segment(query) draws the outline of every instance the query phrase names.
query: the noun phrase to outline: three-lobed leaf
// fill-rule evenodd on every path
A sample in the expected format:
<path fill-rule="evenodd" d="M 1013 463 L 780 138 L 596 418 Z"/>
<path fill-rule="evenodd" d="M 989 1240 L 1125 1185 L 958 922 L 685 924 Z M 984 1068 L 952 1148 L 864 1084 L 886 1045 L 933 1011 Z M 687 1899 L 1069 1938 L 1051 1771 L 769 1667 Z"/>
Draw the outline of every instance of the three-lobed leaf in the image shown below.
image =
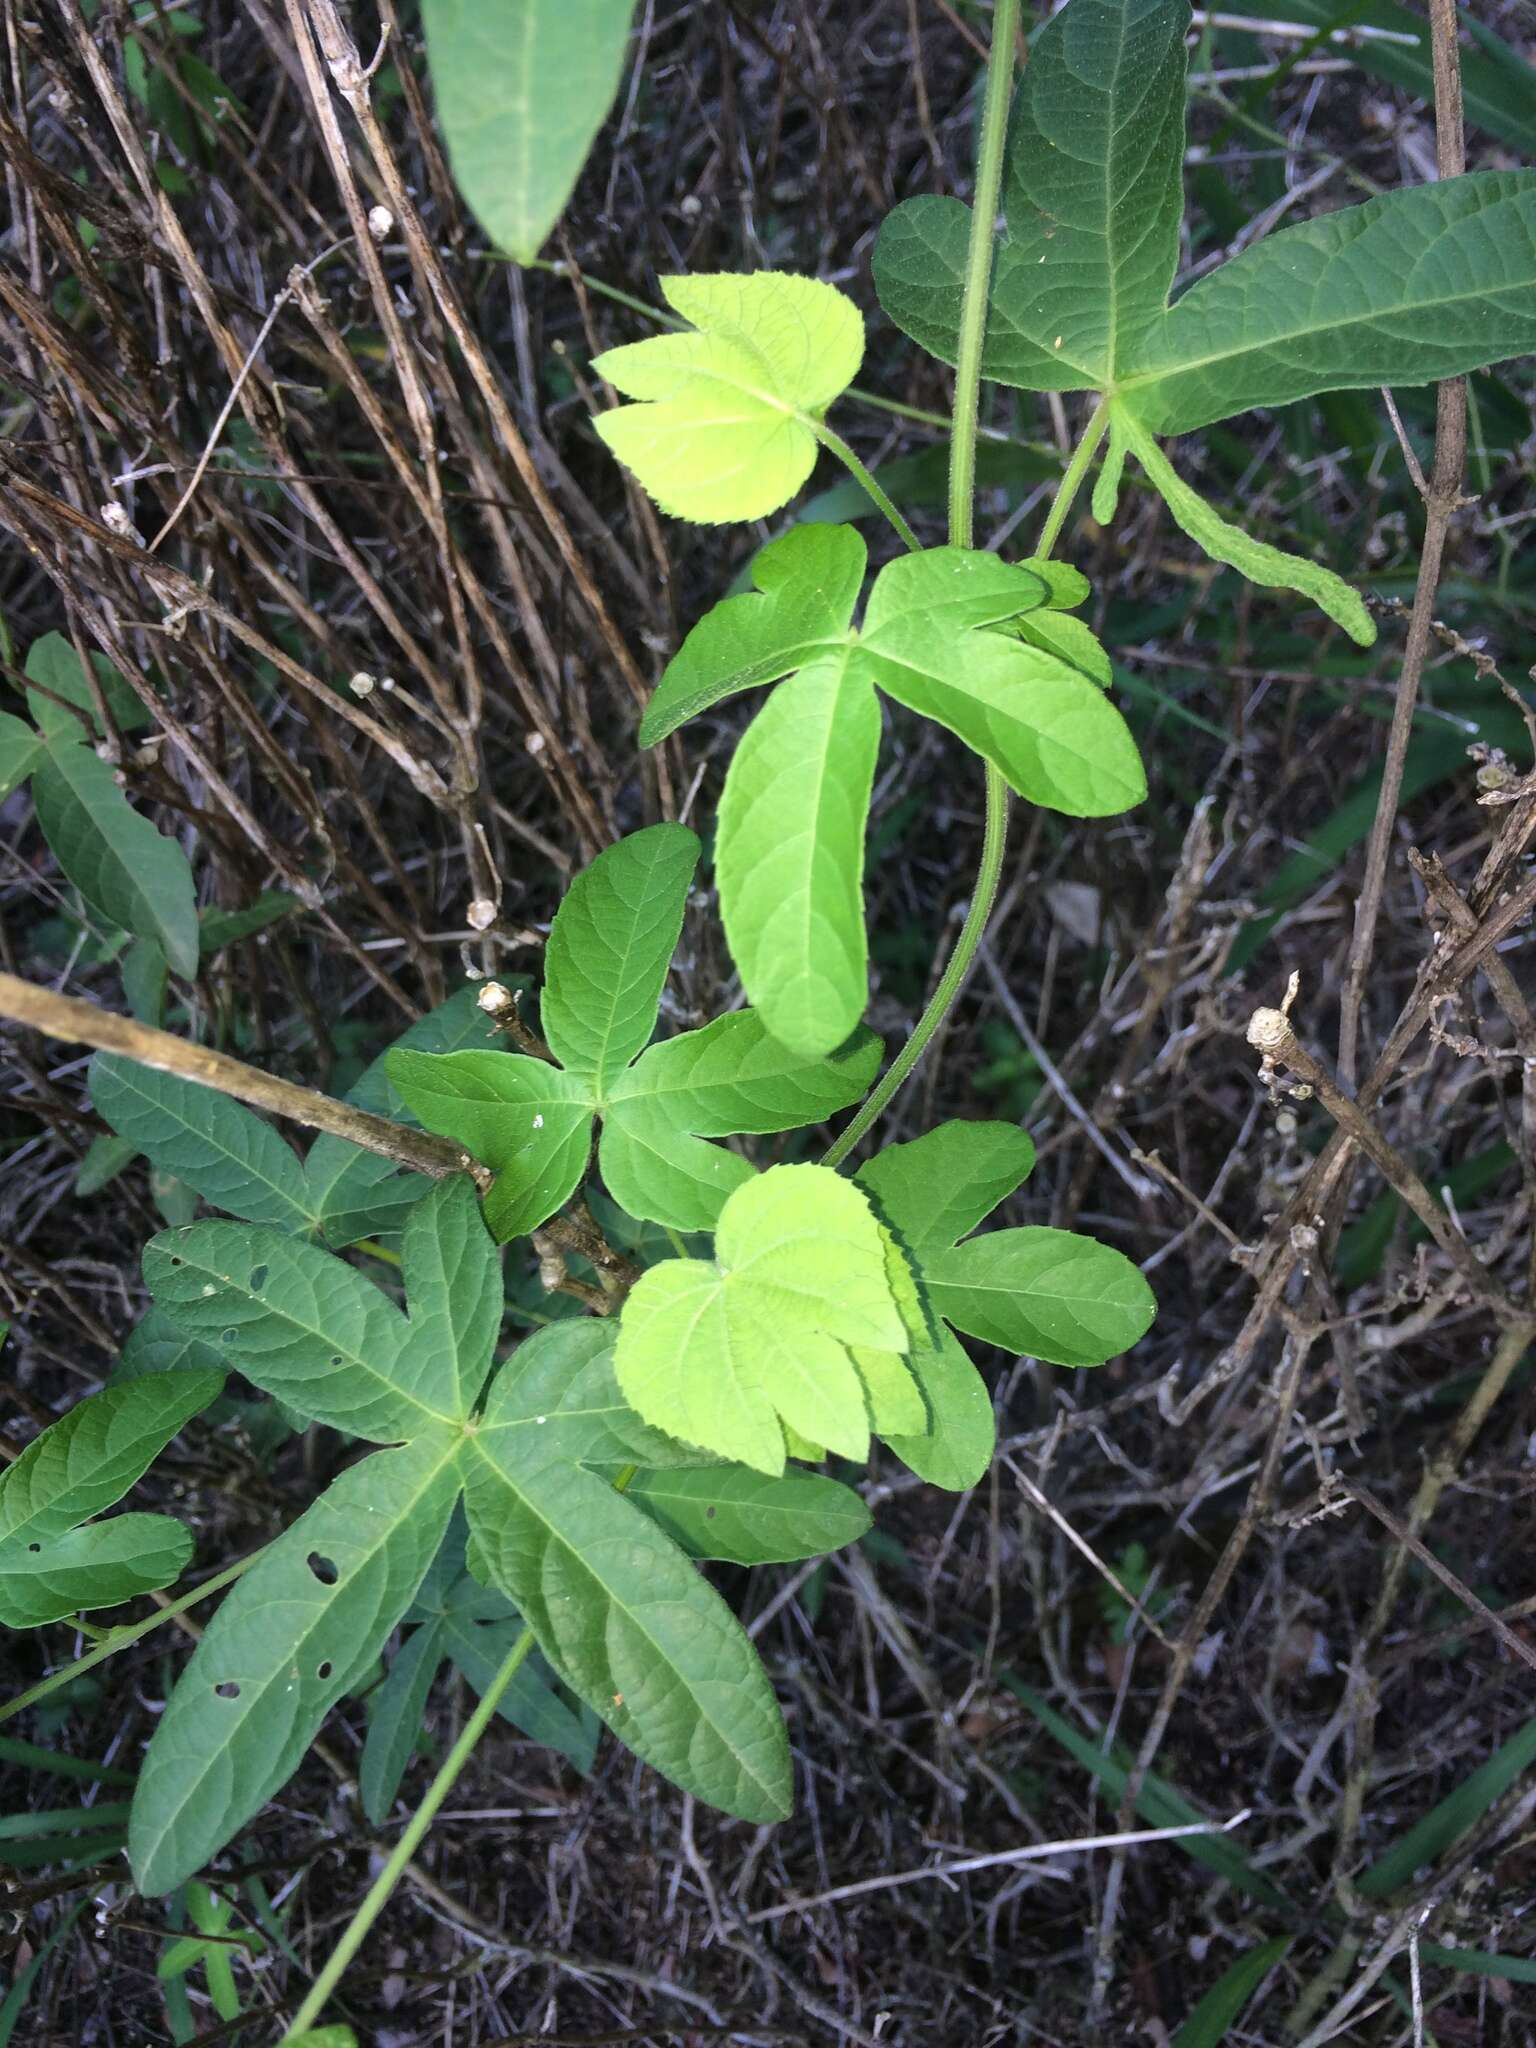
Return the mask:
<path fill-rule="evenodd" d="M 1483 172 L 1387 194 L 1269 235 L 1202 278 L 1170 306 L 1180 222 L 1188 0 L 1070 0 L 1037 35 L 1014 102 L 1005 171 L 1006 236 L 994 254 L 982 373 L 1029 390 L 1099 390 L 1144 469 L 1196 543 L 1270 587 L 1292 587 L 1320 604 L 1362 645 L 1374 639 L 1374 624 L 1340 579 L 1273 550 L 1246 549 L 1146 443 L 1154 433 L 1182 434 L 1255 406 L 1273 406 L 1337 389 L 1436 381 L 1536 348 L 1536 171 Z M 874 257 L 876 287 L 886 312 L 927 349 L 952 363 L 958 348 L 970 214 L 956 201 L 925 196 L 900 205 L 882 226 Z"/>
<path fill-rule="evenodd" d="M 638 402 L 601 413 L 594 424 L 605 442 L 665 512 L 707 524 L 764 517 L 786 503 L 808 478 L 817 458 L 819 422 L 829 404 L 852 382 L 863 356 L 863 319 L 851 300 L 831 285 L 799 276 L 767 273 L 662 278 L 665 300 L 692 328 L 605 351 L 593 365 L 623 396 Z"/>
<path fill-rule="evenodd" d="M 859 1362 L 859 1349 L 900 1354 L 909 1339 L 888 1269 L 893 1251 L 862 1191 L 825 1167 L 780 1165 L 740 1187 L 720 1211 L 713 1259 L 673 1259 L 651 1266 L 625 1300 L 615 1357 L 619 1388 L 641 1417 L 671 1435 L 774 1476 L 785 1469 L 785 1432 L 856 1459 L 867 1454 L 871 1424 L 871 1394 Z"/>
<path fill-rule="evenodd" d="M 170 1517 L 132 1512 L 100 1523 L 90 1520 L 119 1501 L 188 1420 L 215 1399 L 224 1381 L 220 1371 L 178 1371 L 106 1389 L 82 1401 L 46 1430 L 0 1475 L 0 1626 L 35 1627 L 84 1609 L 109 1606 L 172 1582 L 188 1561 L 193 1548 L 190 1532 Z"/>
<path fill-rule="evenodd" d="M 1097 1366 L 1136 1342 L 1154 1319 L 1156 1300 L 1137 1267 L 1123 1255 L 1086 1236 L 1036 1225 L 972 1235 L 994 1207 L 1021 1183 L 1033 1166 L 1034 1146 L 1012 1125 L 949 1122 L 915 1140 L 887 1148 L 862 1168 L 856 1178 L 908 1254 L 932 1312 L 962 1332 L 1016 1353 L 1071 1367 Z"/>
<path fill-rule="evenodd" d="M 486 1201 L 486 1219 L 499 1241 L 532 1232 L 571 1197 L 586 1174 L 595 1128 L 601 1122 L 598 1158 L 609 1192 L 632 1215 L 684 1231 L 710 1229 L 730 1193 L 754 1175 L 750 1161 L 709 1141 L 738 1133 L 770 1133 L 821 1120 L 863 1094 L 879 1062 L 879 1041 L 848 1024 L 827 1059 L 776 1042 L 760 1014 L 742 1011 L 648 1047 L 699 850 L 695 835 L 676 825 L 659 825 L 632 835 L 601 854 L 568 891 L 551 929 L 541 1021 L 560 1066 L 523 1054 L 469 1051 L 442 1057 L 399 1048 L 385 1060 L 393 1085 L 425 1125 L 452 1137 L 499 1174 Z"/>
<path fill-rule="evenodd" d="M 591 146 L 617 91 L 635 0 L 423 0 L 422 18 L 436 108 L 457 184 L 494 243 L 522 262 L 532 261 L 564 209 Z"/>
<path fill-rule="evenodd" d="M 942 546 L 902 557 L 880 570 L 858 631 L 852 622 L 868 554 L 853 529 L 801 524 L 762 550 L 752 566 L 757 590 L 724 600 L 693 628 L 661 680 L 641 729 L 651 742 L 745 688 L 778 682 L 731 759 L 720 804 L 716 856 L 722 921 L 746 991 L 776 1038 L 809 1059 L 845 1040 L 865 1009 L 868 975 L 862 893 L 865 835 L 881 726 L 877 690 L 947 727 L 995 766 L 1013 789 L 1036 802 L 1080 817 L 1116 813 L 1143 799 L 1146 781 L 1135 742 L 1105 692 L 1109 661 L 1088 629 L 1063 611 L 1088 592 L 1083 578 L 1050 563 L 1009 565 L 990 552 Z"/>

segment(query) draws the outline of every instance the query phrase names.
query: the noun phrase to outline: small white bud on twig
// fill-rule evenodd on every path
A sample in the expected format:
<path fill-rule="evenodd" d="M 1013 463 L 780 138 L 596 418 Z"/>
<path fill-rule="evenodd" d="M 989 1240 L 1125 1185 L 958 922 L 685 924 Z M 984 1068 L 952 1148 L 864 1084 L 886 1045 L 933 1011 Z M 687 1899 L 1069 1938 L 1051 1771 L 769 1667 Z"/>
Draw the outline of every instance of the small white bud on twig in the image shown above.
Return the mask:
<path fill-rule="evenodd" d="M 479 991 L 477 997 L 478 1007 L 489 1015 L 498 1015 L 512 1007 L 514 998 L 505 986 L 495 981 L 489 981 Z"/>
<path fill-rule="evenodd" d="M 497 915 L 497 905 L 489 898 L 477 898 L 470 901 L 466 911 L 466 921 L 473 930 L 480 932 L 487 930 L 494 922 Z"/>
<path fill-rule="evenodd" d="M 394 216 L 388 208 L 382 205 L 376 205 L 370 209 L 367 218 L 367 224 L 371 237 L 378 243 L 384 242 L 394 228 Z"/>
<path fill-rule="evenodd" d="M 368 672 L 360 671 L 353 674 L 349 679 L 347 687 L 355 697 L 364 698 L 372 692 L 376 685 L 376 679 Z"/>

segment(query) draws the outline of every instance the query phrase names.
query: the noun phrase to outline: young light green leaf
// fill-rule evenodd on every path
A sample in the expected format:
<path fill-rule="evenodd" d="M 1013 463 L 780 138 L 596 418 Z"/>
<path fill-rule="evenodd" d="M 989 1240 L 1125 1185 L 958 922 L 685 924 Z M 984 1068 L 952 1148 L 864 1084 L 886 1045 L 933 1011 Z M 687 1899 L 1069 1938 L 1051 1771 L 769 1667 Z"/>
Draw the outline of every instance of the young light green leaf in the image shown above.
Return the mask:
<path fill-rule="evenodd" d="M 667 667 L 641 721 L 641 745 L 654 746 L 692 717 L 742 690 L 778 680 L 847 640 L 867 565 L 867 548 L 858 533 L 847 525 L 809 523 L 796 526 L 758 551 L 750 568 L 756 590 L 722 600 L 699 620 Z"/>
<path fill-rule="evenodd" d="M 888 1278 L 886 1244 L 864 1194 L 827 1168 L 780 1165 L 736 1190 L 720 1212 L 714 1260 L 670 1259 L 648 1269 L 624 1303 L 615 1360 L 620 1391 L 643 1418 L 676 1437 L 776 1476 L 784 1469 L 784 1423 L 809 1440 L 856 1459 L 867 1454 L 869 1428 L 864 1389 L 847 1347 L 902 1352 L 909 1338 Z"/>
<path fill-rule="evenodd" d="M 199 935 L 192 871 L 183 849 L 131 808 L 110 767 L 89 747 L 60 734 L 33 772 L 32 791 L 39 824 L 62 870 L 93 910 L 112 924 L 137 935 L 157 940 L 175 972 L 190 978 L 197 972 Z"/>
<path fill-rule="evenodd" d="M 169 1374 L 107 1389 L 84 1400 L 44 1431 L 0 1476 L 0 1624 L 14 1628 L 38 1626 L 86 1608 L 109 1606 L 172 1582 L 191 1556 L 191 1534 L 169 1517 L 131 1513 L 100 1524 L 89 1521 L 120 1500 L 188 1420 L 218 1396 L 224 1375 L 205 1371 Z"/>
<path fill-rule="evenodd" d="M 0 712 L 0 802 L 8 796 L 27 779 L 45 756 L 46 744 L 38 732 L 24 721 L 8 713 Z"/>
<path fill-rule="evenodd" d="M 718 814 L 716 865 L 722 921 L 741 979 L 772 1033 L 805 1059 L 827 1053 L 845 1040 L 861 1018 L 869 995 L 863 893 L 865 835 L 882 721 L 875 690 L 844 652 L 811 663 L 778 688 L 748 730 L 730 762 Z"/>
<path fill-rule="evenodd" d="M 453 1137 L 499 1176 L 486 1202 L 486 1219 L 499 1241 L 533 1231 L 570 1198 L 585 1173 L 596 1117 L 604 1119 L 599 1159 L 611 1193 L 632 1215 L 684 1231 L 711 1229 L 727 1195 L 753 1172 L 750 1161 L 700 1140 L 739 1133 L 776 1131 L 819 1120 L 863 1094 L 879 1061 L 879 1042 L 864 1034 L 824 1061 L 775 1046 L 761 1018 L 748 1011 L 650 1047 L 665 970 L 678 934 L 698 842 L 681 828 L 661 825 L 607 850 L 576 883 L 560 907 L 550 935 L 542 1022 L 565 1069 L 521 1055 L 472 1051 L 437 1057 L 401 1047 L 386 1056 L 392 1083 L 427 1127 Z"/>
<path fill-rule="evenodd" d="M 43 687 L 27 691 L 28 707 L 45 742 L 61 736 L 80 742 L 104 732 L 94 699 L 73 644 L 61 633 L 51 632 L 33 641 L 26 656 L 25 675 Z M 101 653 L 92 653 L 92 669 L 117 731 L 130 734 L 144 729 L 152 723 L 151 715 L 114 666 Z M 83 721 L 65 708 L 72 705 L 85 715 Z"/>
<path fill-rule="evenodd" d="M 1358 593 L 1332 571 L 1257 540 L 1225 520 L 1179 476 L 1146 427 L 1117 402 L 1112 417 L 1112 432 L 1120 444 L 1134 452 L 1147 476 L 1167 504 L 1177 524 L 1210 557 L 1235 567 L 1248 581 L 1263 587 L 1293 589 L 1309 597 L 1361 646 L 1373 645 L 1377 629 Z"/>
<path fill-rule="evenodd" d="M 871 1524 L 870 1512 L 856 1493 L 828 1477 L 791 1468 L 776 1478 L 735 1465 L 639 1472 L 630 1480 L 624 1495 L 651 1515 L 690 1557 L 748 1564 L 794 1561 L 839 1549 L 865 1535 Z"/>
<path fill-rule="evenodd" d="M 652 1520 L 583 1463 L 595 1446 L 571 1381 L 605 1346 L 609 1335 L 587 1323 L 554 1325 L 527 1341 L 493 1388 L 486 1411 L 464 1451 L 466 1494 L 472 1532 L 471 1565 L 494 1578 L 526 1618 L 546 1656 L 630 1748 L 688 1791 L 725 1810 L 759 1822 L 782 1818 L 790 1808 L 788 1745 L 771 1688 L 740 1624 Z"/>
<path fill-rule="evenodd" d="M 278 1539 L 225 1599 L 195 1650 L 154 1732 L 133 1804 L 128 1845 L 136 1883 L 146 1896 L 168 1892 L 203 1865 L 291 1777 L 325 1714 L 375 1662 L 435 1554 L 457 1495 L 456 1434 L 440 1427 L 409 1447 L 376 1454 L 348 1470 Z"/>
<path fill-rule="evenodd" d="M 291 1148 L 269 1124 L 225 1095 L 118 1055 L 97 1053 L 90 1064 L 90 1093 L 96 1110 L 160 1171 L 188 1184 L 210 1204 L 234 1215 L 298 1233 L 315 1226 L 303 1167 Z"/>
<path fill-rule="evenodd" d="M 688 891 L 701 849 L 696 834 L 677 824 L 660 824 L 630 835 L 609 848 L 574 881 L 561 904 L 547 943 L 539 1021 L 551 1050 L 568 1072 L 589 1078 L 600 1097 L 651 1038 L 666 974 L 680 935 Z"/>
<path fill-rule="evenodd" d="M 1010 1127 L 949 1123 L 908 1144 L 890 1147 L 862 1168 L 857 1178 L 908 1254 L 932 1310 L 963 1332 L 1015 1352 L 1078 1368 L 1098 1364 L 1138 1341 L 1155 1315 L 1156 1301 L 1137 1268 L 1122 1255 L 1086 1237 L 1038 1226 L 968 1236 L 1027 1171 L 1034 1157 L 1029 1141 Z"/>
<path fill-rule="evenodd" d="M 434 97 L 456 182 L 493 242 L 522 262 L 532 261 L 564 209 L 591 145 L 617 92 L 633 11 L 633 0 L 515 0 L 515 4 L 487 4 L 487 0 L 423 0 L 422 18 Z"/>
<path fill-rule="evenodd" d="M 1055 608 L 1080 601 L 1087 588 L 1076 572 L 1003 563 L 992 552 L 939 547 L 892 562 L 878 575 L 860 632 L 849 626 L 865 559 L 858 539 L 833 540 L 836 530 L 801 525 L 763 551 L 754 570 L 761 592 L 726 600 L 697 625 L 663 678 L 646 729 L 660 735 L 725 695 L 794 670 L 750 726 L 728 771 L 720 809 L 716 861 L 723 923 L 747 992 L 776 1037 L 807 1058 L 828 1052 L 846 1038 L 866 1004 L 867 963 L 862 901 L 862 851 L 879 736 L 879 715 L 871 684 L 944 724 L 996 765 L 1014 788 L 1033 800 L 1078 816 L 1121 811 L 1146 793 L 1140 759 L 1125 723 L 1104 695 L 1109 660 L 1087 629 Z"/>
<path fill-rule="evenodd" d="M 786 504 L 812 473 L 818 451 L 817 427 L 828 405 L 853 381 L 863 356 L 863 322 L 856 306 L 834 287 L 809 278 L 767 273 L 661 279 L 665 300 L 697 331 L 659 335 L 600 354 L 592 367 L 625 396 L 638 402 L 597 416 L 597 432 L 665 512 L 709 524 L 764 517 Z"/>
<path fill-rule="evenodd" d="M 1030 800 L 1075 817 L 1116 814 L 1144 800 L 1147 785 L 1138 750 L 1122 718 L 1098 687 L 1048 649 L 976 629 L 1013 615 L 998 609 L 1006 600 L 1007 567 L 988 554 L 956 549 L 933 549 L 899 558 L 880 572 L 867 609 L 859 649 L 888 695 L 944 725 L 996 766 L 1012 788 Z M 1020 586 L 1044 587 L 1027 570 L 1012 571 Z M 1027 597 L 1015 609 L 1032 609 Z"/>

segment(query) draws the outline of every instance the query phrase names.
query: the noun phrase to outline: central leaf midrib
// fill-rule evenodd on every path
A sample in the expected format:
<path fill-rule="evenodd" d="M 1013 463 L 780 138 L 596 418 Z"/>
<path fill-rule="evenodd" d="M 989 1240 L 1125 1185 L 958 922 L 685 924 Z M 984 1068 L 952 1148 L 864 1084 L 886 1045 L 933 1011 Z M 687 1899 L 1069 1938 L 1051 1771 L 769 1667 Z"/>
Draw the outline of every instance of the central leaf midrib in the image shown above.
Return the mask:
<path fill-rule="evenodd" d="M 514 1474 L 497 1463 L 481 1439 L 473 1440 L 472 1449 L 490 1469 L 494 1478 L 514 1494 L 523 1510 L 536 1524 L 550 1546 L 558 1546 L 591 1587 L 595 1587 L 604 1603 L 623 1616 L 636 1635 L 642 1639 L 688 1701 L 697 1722 L 706 1725 L 722 1749 L 735 1761 L 740 1772 L 767 1795 L 774 1788 L 748 1763 L 743 1753 L 703 1704 L 690 1681 L 681 1672 L 652 1629 L 607 1578 L 599 1578 L 575 1544 L 523 1490 Z M 557 1665 L 559 1652 L 551 1646 Z"/>
<path fill-rule="evenodd" d="M 1136 390 L 1162 383 L 1210 366 L 1281 349 L 1288 343 L 1305 341 L 1320 333 L 1334 334 L 1397 317 L 1430 313 L 1440 308 L 1470 302 L 1484 302 L 1499 293 L 1477 290 L 1451 293 L 1432 300 L 1405 301 L 1394 307 L 1378 307 L 1349 318 L 1324 318 L 1287 330 L 1267 340 L 1251 342 L 1137 371 L 1113 385 L 1102 387 L 1111 398 L 1123 397 Z M 1500 293 L 1530 290 L 1530 282 L 1500 287 Z M 1435 381 L 1435 372 L 1428 372 L 1424 381 Z M 1164 332 L 1172 311 L 1165 317 Z"/>

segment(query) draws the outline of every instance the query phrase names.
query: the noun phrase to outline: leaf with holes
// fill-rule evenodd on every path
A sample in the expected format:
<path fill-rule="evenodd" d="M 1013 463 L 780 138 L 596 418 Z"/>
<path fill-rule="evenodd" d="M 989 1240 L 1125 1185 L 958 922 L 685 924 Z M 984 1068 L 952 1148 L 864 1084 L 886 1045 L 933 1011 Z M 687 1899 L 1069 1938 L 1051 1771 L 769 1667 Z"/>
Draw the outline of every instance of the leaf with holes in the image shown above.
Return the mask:
<path fill-rule="evenodd" d="M 382 1447 L 342 1473 L 227 1596 L 171 1696 L 145 1758 L 130 1829 L 130 1853 L 141 1890 L 168 1891 L 198 1870 L 289 1778 L 332 1705 L 368 1671 L 424 1586 L 461 1491 L 467 1496 L 471 1567 L 499 1596 L 489 1620 L 500 1629 L 521 1613 L 551 1669 L 634 1749 L 690 1792 L 756 1820 L 787 1810 L 788 1752 L 771 1690 L 748 1640 L 723 1603 L 655 1522 L 595 1470 L 642 1456 L 653 1469 L 684 1455 L 627 1410 L 613 1382 L 611 1330 L 590 1322 L 552 1326 L 524 1344 L 481 1402 L 503 1316 L 500 1266 L 467 1178 L 444 1181 L 410 1213 L 402 1244 L 403 1308 L 338 1257 L 271 1227 L 205 1221 L 153 1240 L 144 1260 L 156 1307 L 297 1413 Z M 463 1588 L 441 1638 L 445 1652 L 468 1665 L 508 1646 L 470 1633 Z M 540 1729 L 569 1748 L 577 1739 L 566 1709 Z M 147 1378 L 124 1386 L 125 1395 L 167 1383 Z M 408 1671 L 401 1711 L 418 1695 Z"/>
<path fill-rule="evenodd" d="M 390 1081 L 424 1126 L 454 1138 L 499 1175 L 486 1202 L 486 1219 L 499 1241 L 532 1232 L 569 1199 L 585 1177 L 595 1128 L 600 1123 L 599 1164 L 610 1195 L 633 1216 L 684 1232 L 712 1228 L 728 1195 L 754 1176 L 751 1161 L 710 1141 L 739 1133 L 767 1134 L 818 1122 L 860 1097 L 880 1061 L 880 1041 L 849 1024 L 823 1058 L 778 1043 L 759 1014 L 746 1010 L 650 1046 L 669 962 L 677 944 L 699 847 L 695 835 L 676 825 L 658 825 L 635 834 L 603 852 L 568 891 L 551 928 L 540 1022 L 560 1066 L 519 1053 L 468 1051 L 442 1056 L 401 1048 L 386 1057 Z"/>
<path fill-rule="evenodd" d="M 860 629 L 852 624 L 868 555 L 852 528 L 801 525 L 763 549 L 752 566 L 757 591 L 723 600 L 695 626 L 663 676 L 641 730 L 650 743 L 743 689 L 778 683 L 736 750 L 721 795 L 716 856 L 722 920 L 747 993 L 773 1035 L 801 1057 L 817 1058 L 845 1040 L 866 1007 L 868 969 L 862 887 L 866 828 L 880 733 L 879 692 L 947 727 L 997 768 L 1011 787 L 1038 804 L 1083 817 L 1118 813 L 1143 799 L 1146 784 L 1135 742 L 1105 692 L 1109 660 L 1087 627 L 1062 612 L 1087 594 L 1084 580 L 1051 564 L 1008 565 L 987 551 L 937 547 L 890 562 L 876 577 Z"/>
<path fill-rule="evenodd" d="M 863 319 L 854 303 L 830 284 L 791 274 L 765 273 L 661 278 L 661 293 L 692 328 L 605 351 L 592 364 L 623 396 L 638 402 L 597 415 L 597 432 L 665 512 L 708 524 L 764 517 L 787 503 L 807 480 L 816 462 L 821 416 L 857 375 L 864 351 Z"/>
<path fill-rule="evenodd" d="M 645 1421 L 684 1441 L 775 1476 L 785 1469 L 786 1431 L 855 1459 L 867 1455 L 873 1397 L 858 1363 L 857 1349 L 900 1354 L 909 1337 L 889 1271 L 892 1248 L 861 1190 L 829 1169 L 815 1166 L 778 1166 L 746 1183 L 729 1198 L 720 1214 L 713 1259 L 671 1259 L 650 1267 L 625 1300 L 615 1356 L 620 1391 Z"/>
<path fill-rule="evenodd" d="M 0 1475 L 0 1624 L 11 1628 L 36 1627 L 86 1609 L 110 1606 L 173 1582 L 191 1557 L 192 1536 L 177 1520 L 158 1514 L 130 1513 L 101 1522 L 91 1520 L 122 1498 L 187 1421 L 215 1400 L 224 1382 L 221 1372 L 193 1371 L 165 1374 L 109 1388 L 82 1401 L 46 1430 Z"/>
<path fill-rule="evenodd" d="M 958 1330 L 1004 1349 L 1070 1367 L 1096 1366 L 1134 1344 L 1151 1324 L 1157 1303 L 1138 1269 L 1125 1256 L 1083 1235 L 1043 1227 L 1012 1228 L 972 1236 L 994 1207 L 1023 1182 L 1034 1165 L 1034 1145 L 1015 1126 L 994 1123 L 949 1122 L 909 1143 L 888 1147 L 855 1176 L 911 1261 L 928 1309 Z"/>
<path fill-rule="evenodd" d="M 1319 604 L 1362 646 L 1374 640 L 1375 627 L 1359 598 L 1335 575 L 1273 549 L 1245 552 L 1150 444 L 1152 434 L 1185 434 L 1250 408 L 1277 406 L 1330 391 L 1438 381 L 1536 349 L 1536 170 L 1487 171 L 1398 190 L 1267 235 L 1203 276 L 1170 305 L 1180 240 L 1188 0 L 1069 0 L 1035 36 L 1011 115 L 1002 196 L 1008 231 L 994 254 L 982 367 L 985 376 L 1032 391 L 1092 390 L 1104 395 L 1121 433 L 1112 468 L 1129 444 L 1180 524 L 1204 549 L 1265 585 L 1291 587 Z M 927 350 L 952 363 L 957 356 L 971 213 L 958 200 L 928 196 L 905 201 L 883 223 L 874 254 L 875 284 L 885 311 Z M 1101 519 L 1114 503 L 1111 488 L 1096 503 Z"/>

